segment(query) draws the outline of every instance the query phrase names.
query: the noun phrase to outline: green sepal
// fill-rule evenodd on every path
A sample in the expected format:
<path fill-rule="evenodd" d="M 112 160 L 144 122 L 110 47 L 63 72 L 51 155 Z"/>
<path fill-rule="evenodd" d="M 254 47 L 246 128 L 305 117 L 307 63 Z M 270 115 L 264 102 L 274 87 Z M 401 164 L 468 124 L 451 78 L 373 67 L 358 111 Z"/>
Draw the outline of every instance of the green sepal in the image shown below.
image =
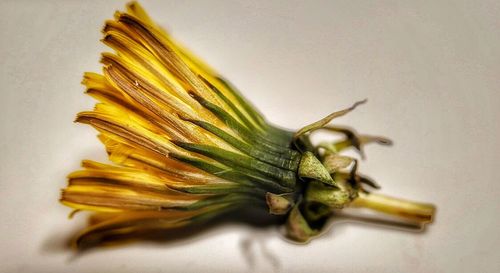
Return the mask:
<path fill-rule="evenodd" d="M 250 117 L 254 121 L 261 127 L 265 129 L 266 133 L 265 133 L 264 137 L 272 140 L 272 142 L 287 147 L 290 145 L 293 134 L 294 133 L 268 124 L 262 114 L 257 111 L 256 108 L 243 97 L 240 92 L 225 79 L 220 76 L 215 77 L 228 89 L 236 99 L 243 109 Z"/>
<path fill-rule="evenodd" d="M 260 124 L 258 124 L 254 119 L 255 124 L 251 121 L 241 112 L 239 108 L 235 106 L 233 102 L 230 100 L 216 87 L 202 76 L 198 74 L 198 76 L 216 95 L 224 101 L 224 102 L 236 115 L 241 121 L 244 124 L 250 129 L 253 130 L 258 130 L 262 132 L 264 132 L 265 128 L 260 126 Z"/>
<path fill-rule="evenodd" d="M 300 129 L 294 134 L 293 139 L 295 140 L 301 136 L 302 135 L 321 128 L 325 126 L 327 124 L 332 120 L 336 118 L 340 117 L 350 112 L 356 108 L 359 105 L 366 103 L 367 99 L 360 101 L 359 101 L 355 103 L 350 107 L 339 111 L 334 112 L 322 119 L 306 126 Z"/>
<path fill-rule="evenodd" d="M 217 136 L 235 148 L 242 152 L 247 154 L 252 157 L 275 166 L 289 170 L 295 171 L 298 168 L 299 158 L 287 158 L 269 152 L 265 150 L 258 146 L 252 146 L 243 141 L 236 138 L 215 126 L 207 122 L 203 121 L 187 119 L 183 120 L 189 121 L 206 130 Z"/>
<path fill-rule="evenodd" d="M 323 144 L 320 146 L 328 150 L 333 150 L 339 152 L 348 148 L 352 147 L 358 151 L 362 158 L 365 158 L 364 149 L 363 151 L 364 146 L 371 143 L 375 143 L 386 146 L 391 146 L 393 142 L 389 139 L 384 137 L 367 135 L 361 135 L 353 129 L 349 127 L 339 126 L 325 126 L 320 129 L 322 129 L 339 133 L 345 135 L 346 139 L 338 142 L 326 144 Z"/>
<path fill-rule="evenodd" d="M 354 160 L 353 158 L 333 153 L 327 152 L 324 157 L 323 162 L 323 164 L 327 170 L 330 174 L 334 173 L 341 169 L 348 167 Z"/>
<path fill-rule="evenodd" d="M 279 144 L 273 142 L 269 139 L 264 137 L 256 132 L 250 130 L 243 125 L 226 112 L 225 110 L 201 97 L 194 93 L 190 92 L 189 94 L 203 106 L 214 114 L 217 118 L 223 122 L 243 139 L 253 145 L 262 147 L 270 152 L 276 153 L 284 156 L 288 158 L 292 158 L 298 156 L 298 152 L 295 151 L 288 148 L 289 143 L 285 146 L 283 146 L 283 143 Z"/>
<path fill-rule="evenodd" d="M 225 79 L 221 76 L 217 76 L 216 79 L 224 85 L 233 95 L 243 108 L 249 115 L 254 121 L 262 127 L 266 127 L 268 125 L 267 124 L 264 118 L 261 113 L 258 112 L 255 107 L 248 102 L 240 93 L 240 92 Z"/>
<path fill-rule="evenodd" d="M 336 182 L 335 182 L 328 171 L 319 160 L 312 152 L 306 151 L 302 156 L 299 166 L 298 173 L 299 177 L 304 178 L 308 178 L 321 181 L 326 184 L 337 187 Z"/>
<path fill-rule="evenodd" d="M 319 233 L 319 231 L 312 228 L 310 226 L 300 211 L 299 207 L 300 203 L 297 203 L 291 210 L 287 219 L 286 226 L 286 232 L 287 237 L 297 242 L 301 242 L 303 243 L 308 242 L 311 238 Z"/>
<path fill-rule="evenodd" d="M 304 215 L 309 222 L 317 222 L 326 219 L 330 218 L 332 216 L 333 210 L 328 206 L 324 204 L 315 202 L 305 202 L 304 211 Z"/>
<path fill-rule="evenodd" d="M 284 215 L 293 207 L 294 203 L 294 195 L 292 194 L 275 194 L 268 192 L 266 194 L 266 202 L 269 208 L 269 213 L 275 215 Z"/>
<path fill-rule="evenodd" d="M 232 185 L 201 185 L 182 187 L 168 186 L 177 191 L 186 193 L 203 195 L 206 194 L 221 194 L 238 193 L 249 194 L 259 196 L 265 196 L 266 192 L 256 187 L 252 187 L 236 184 Z"/>
<path fill-rule="evenodd" d="M 250 170 L 236 170 L 223 165 L 219 167 L 199 159 L 188 157 L 182 155 L 171 153 L 169 156 L 180 161 L 187 163 L 195 167 L 205 171 L 214 175 L 221 178 L 240 184 L 251 187 L 260 187 L 263 189 L 274 192 L 285 193 L 292 192 L 293 189 L 286 187 L 282 186 L 274 181 L 262 175 L 252 173 Z"/>
<path fill-rule="evenodd" d="M 272 178 L 278 183 L 283 186 L 293 188 L 296 182 L 295 172 L 276 167 L 248 156 L 232 152 L 222 149 L 218 147 L 200 144 L 189 143 L 176 141 L 171 141 L 176 145 L 187 150 L 201 154 L 216 160 L 221 163 L 233 169 L 245 171 L 252 173 L 256 176 L 262 177 L 263 179 Z"/>
<path fill-rule="evenodd" d="M 293 136 L 294 132 L 272 125 L 268 125 L 268 129 L 266 131 L 265 138 L 269 138 L 273 140 L 273 142 L 280 144 L 282 146 L 289 147 L 292 141 Z"/>
<path fill-rule="evenodd" d="M 327 206 L 332 209 L 339 209 L 343 208 L 353 200 L 356 196 L 356 192 L 350 185 L 347 181 L 338 180 L 340 181 L 337 181 L 339 188 L 335 188 L 325 184 L 318 181 L 311 181 L 308 185 L 305 195 L 305 202 L 316 202 Z"/>
<path fill-rule="evenodd" d="M 380 187 L 375 181 L 368 177 L 363 175 L 361 175 L 351 171 L 350 173 L 342 172 L 336 172 L 333 176 L 336 182 L 337 181 L 347 181 L 351 183 L 351 185 L 355 185 L 360 183 L 363 184 L 367 185 L 375 189 L 380 189 Z"/>
<path fill-rule="evenodd" d="M 198 201 L 194 203 L 187 206 L 181 207 L 177 207 L 174 209 L 183 210 L 195 210 L 207 207 L 210 207 L 223 204 L 232 204 L 234 205 L 244 203 L 250 203 L 254 205 L 260 204 L 260 205 L 264 204 L 263 199 L 247 194 L 231 193 L 232 194 L 215 195 Z"/>

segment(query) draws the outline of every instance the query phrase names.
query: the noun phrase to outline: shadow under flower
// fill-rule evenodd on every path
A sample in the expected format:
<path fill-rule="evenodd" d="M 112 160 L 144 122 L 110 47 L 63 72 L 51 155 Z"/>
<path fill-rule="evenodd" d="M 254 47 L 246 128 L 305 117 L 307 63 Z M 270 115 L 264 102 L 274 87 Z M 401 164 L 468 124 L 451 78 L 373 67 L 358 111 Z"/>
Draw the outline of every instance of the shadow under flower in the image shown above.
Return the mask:
<path fill-rule="evenodd" d="M 269 250 L 266 245 L 266 237 L 270 236 L 269 230 L 274 229 L 279 236 L 278 227 L 282 226 L 287 218 L 269 215 L 266 211 L 248 208 L 219 216 L 201 224 L 166 230 L 164 229 L 152 230 L 102 237 L 98 240 L 85 242 L 70 258 L 69 262 L 92 252 L 102 251 L 111 247 L 128 243 L 139 242 L 148 244 L 161 245 L 172 247 L 189 244 L 226 231 L 228 226 L 250 227 L 250 233 L 254 234 L 241 239 L 239 243 L 241 253 L 250 269 L 256 269 L 257 254 L 265 259 L 275 271 L 279 271 L 281 267 L 281 262 L 278 255 Z M 362 224 L 377 228 L 389 229 L 422 234 L 425 230 L 420 225 L 399 221 L 379 215 L 367 214 L 362 211 L 345 209 L 347 210 L 335 213 L 328 225 L 327 231 L 319 235 L 331 235 L 331 230 L 338 231 L 340 226 L 348 226 L 354 224 Z M 58 233 L 45 241 L 41 251 L 50 253 L 70 250 L 71 241 L 74 237 L 74 230 L 72 235 L 65 238 Z"/>

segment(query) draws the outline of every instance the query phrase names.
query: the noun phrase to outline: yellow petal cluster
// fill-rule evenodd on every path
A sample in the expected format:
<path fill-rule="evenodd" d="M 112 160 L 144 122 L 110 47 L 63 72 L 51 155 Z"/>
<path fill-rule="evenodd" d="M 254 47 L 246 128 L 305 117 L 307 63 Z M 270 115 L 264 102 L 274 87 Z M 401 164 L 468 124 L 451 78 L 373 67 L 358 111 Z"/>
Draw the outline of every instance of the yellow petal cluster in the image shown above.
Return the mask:
<path fill-rule="evenodd" d="M 83 169 L 70 174 L 68 186 L 62 191 L 61 202 L 74 209 L 95 211 L 94 222 L 80 234 L 76 242 L 85 246 L 85 241 L 106 241 L 107 237 L 139 230 L 176 226 L 187 224 L 197 216 L 214 214 L 234 208 L 241 203 L 249 202 L 253 195 L 265 194 L 244 181 L 234 181 L 243 171 L 225 163 L 227 155 L 236 156 L 244 162 L 261 162 L 250 156 L 258 139 L 283 133 L 267 124 L 259 113 L 241 97 L 238 92 L 209 67 L 176 42 L 161 28 L 152 21 L 137 2 L 128 3 L 126 12 L 116 12 L 114 18 L 105 22 L 102 41 L 115 52 L 103 52 L 101 60 L 103 67 L 102 74 L 85 72 L 83 82 L 87 93 L 98 101 L 93 110 L 79 113 L 75 121 L 91 125 L 97 130 L 113 164 L 106 164 L 85 160 L 82 164 Z M 269 139 L 269 144 L 286 152 L 285 146 Z M 257 137 L 254 142 L 242 134 L 251 131 Z M 180 143 L 196 145 L 186 150 Z M 193 149 L 209 149 L 206 153 L 193 151 Z M 264 169 L 274 167 L 266 165 Z"/>

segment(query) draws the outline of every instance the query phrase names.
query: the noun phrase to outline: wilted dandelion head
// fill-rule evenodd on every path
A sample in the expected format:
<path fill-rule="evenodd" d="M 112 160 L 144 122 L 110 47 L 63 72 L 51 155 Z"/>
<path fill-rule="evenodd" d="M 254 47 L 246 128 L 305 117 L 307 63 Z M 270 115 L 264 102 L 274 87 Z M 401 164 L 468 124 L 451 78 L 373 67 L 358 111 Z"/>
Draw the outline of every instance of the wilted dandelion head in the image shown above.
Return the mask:
<path fill-rule="evenodd" d="M 76 210 L 94 211 L 89 226 L 76 237 L 75 244 L 80 247 L 118 241 L 125 237 L 197 224 L 229 211 L 250 207 L 285 217 L 288 237 L 297 241 L 306 241 L 321 230 L 324 222 L 332 216 L 333 209 L 339 209 L 349 205 L 366 207 L 402 217 L 419 224 L 430 221 L 434 210 L 431 205 L 410 202 L 369 193 L 368 188 L 379 188 L 373 181 L 357 173 L 357 160 L 338 154 L 351 146 L 361 152 L 363 145 L 372 142 L 391 144 L 388 139 L 357 134 L 350 128 L 326 125 L 332 120 L 347 113 L 364 101 L 330 115 L 295 132 L 282 129 L 272 125 L 230 84 L 203 62 L 170 37 L 167 32 L 153 22 L 136 2 L 128 3 L 126 12 L 116 12 L 114 18 L 105 22 L 102 41 L 115 52 L 102 54 L 103 73 L 85 73 L 83 81 L 87 93 L 99 101 L 93 110 L 79 113 L 75 121 L 88 124 L 96 129 L 112 163 L 107 164 L 86 160 L 82 162 L 83 169 L 70 173 L 68 186 L 62 192 L 61 202 Z M 320 129 L 346 136 L 342 141 L 313 144 L 309 138 L 310 133 Z"/>

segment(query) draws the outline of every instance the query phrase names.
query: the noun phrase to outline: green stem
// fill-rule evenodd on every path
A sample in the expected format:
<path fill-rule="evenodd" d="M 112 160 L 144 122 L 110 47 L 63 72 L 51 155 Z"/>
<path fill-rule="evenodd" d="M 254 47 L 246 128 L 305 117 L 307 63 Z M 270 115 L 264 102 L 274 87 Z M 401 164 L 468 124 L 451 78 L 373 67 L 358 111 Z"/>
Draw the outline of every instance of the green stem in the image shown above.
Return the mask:
<path fill-rule="evenodd" d="M 432 222 L 435 211 L 435 206 L 431 204 L 415 202 L 373 193 L 366 194 L 360 193 L 358 198 L 355 199 L 351 204 L 352 207 L 362 207 L 367 208 L 387 214 L 403 218 L 407 220 L 423 224 Z"/>

